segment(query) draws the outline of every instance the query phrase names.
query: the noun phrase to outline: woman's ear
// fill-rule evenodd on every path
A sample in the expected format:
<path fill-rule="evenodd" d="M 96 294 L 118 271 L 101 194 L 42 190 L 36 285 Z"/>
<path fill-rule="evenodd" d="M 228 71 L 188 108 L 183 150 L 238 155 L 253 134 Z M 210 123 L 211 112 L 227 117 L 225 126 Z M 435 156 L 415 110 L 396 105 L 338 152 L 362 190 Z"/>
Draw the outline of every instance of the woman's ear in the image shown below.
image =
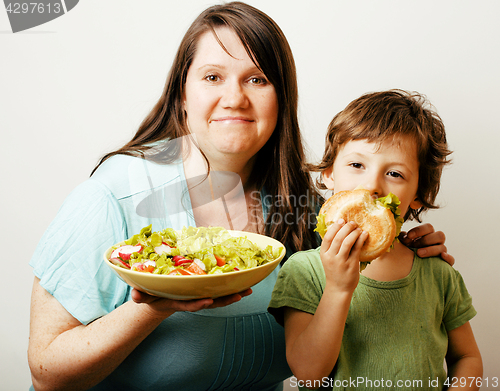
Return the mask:
<path fill-rule="evenodd" d="M 333 165 L 322 172 L 322 180 L 326 187 L 330 190 L 334 190 L 334 186 L 333 169 Z"/>

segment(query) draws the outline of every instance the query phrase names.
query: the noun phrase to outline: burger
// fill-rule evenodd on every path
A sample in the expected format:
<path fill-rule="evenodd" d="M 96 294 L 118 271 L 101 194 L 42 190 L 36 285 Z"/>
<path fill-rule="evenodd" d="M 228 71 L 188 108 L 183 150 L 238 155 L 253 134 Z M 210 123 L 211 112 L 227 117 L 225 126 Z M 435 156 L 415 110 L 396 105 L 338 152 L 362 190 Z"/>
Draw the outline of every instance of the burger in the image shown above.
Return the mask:
<path fill-rule="evenodd" d="M 345 222 L 354 221 L 358 227 L 370 234 L 364 243 L 360 254 L 361 270 L 363 270 L 369 262 L 390 250 L 399 235 L 403 221 L 401 216 L 399 207 L 400 201 L 394 194 L 390 193 L 384 197 L 375 199 L 371 196 L 370 191 L 360 188 L 350 191 L 340 191 L 336 193 L 325 202 L 319 212 L 316 230 L 323 239 L 328 226 L 342 218 Z"/>

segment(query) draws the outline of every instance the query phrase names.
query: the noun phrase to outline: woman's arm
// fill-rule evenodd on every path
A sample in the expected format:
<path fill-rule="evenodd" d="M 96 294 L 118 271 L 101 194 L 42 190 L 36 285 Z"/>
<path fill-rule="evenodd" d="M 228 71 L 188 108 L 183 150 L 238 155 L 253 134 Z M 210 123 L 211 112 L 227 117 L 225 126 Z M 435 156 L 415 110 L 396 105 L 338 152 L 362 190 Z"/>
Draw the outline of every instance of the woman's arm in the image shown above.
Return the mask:
<path fill-rule="evenodd" d="M 408 247 L 418 248 L 417 255 L 422 258 L 426 257 L 439 256 L 453 267 L 455 261 L 454 257 L 447 253 L 447 249 L 444 243 L 446 239 L 445 234 L 441 231 L 435 231 L 431 224 L 423 224 L 409 230 L 408 232 L 402 232 L 399 236 L 399 240 Z"/>
<path fill-rule="evenodd" d="M 206 308 L 226 305 L 239 300 L 246 293 L 229 296 L 219 301 L 208 299 L 184 302 L 150 297 L 149 303 L 138 304 L 132 301 L 126 303 L 104 316 L 87 325 L 83 325 L 76 319 L 51 295 L 39 284 L 39 279 L 35 278 L 33 287 L 31 305 L 30 338 L 28 350 L 28 358 L 34 390 L 85 390 L 97 384 L 112 372 L 164 319 L 177 311 L 195 311 Z M 128 325 L 124 330 L 123 324 Z"/>
<path fill-rule="evenodd" d="M 289 308 L 285 308 L 284 320 L 287 360 L 292 371 L 299 380 L 319 381 L 330 374 L 337 360 L 341 345 L 346 320 L 352 296 L 359 280 L 359 255 L 367 234 L 356 228 L 355 223 L 330 225 L 322 243 L 320 253 L 326 277 L 325 289 L 314 315 Z"/>
<path fill-rule="evenodd" d="M 483 370 L 482 359 L 476 342 L 469 321 L 461 326 L 448 332 L 449 345 L 446 359 L 448 370 L 448 381 L 450 385 L 449 389 L 453 389 L 457 388 L 465 390 L 479 390 L 480 380 L 483 374 Z M 456 387 L 452 387 L 453 383 Z"/>

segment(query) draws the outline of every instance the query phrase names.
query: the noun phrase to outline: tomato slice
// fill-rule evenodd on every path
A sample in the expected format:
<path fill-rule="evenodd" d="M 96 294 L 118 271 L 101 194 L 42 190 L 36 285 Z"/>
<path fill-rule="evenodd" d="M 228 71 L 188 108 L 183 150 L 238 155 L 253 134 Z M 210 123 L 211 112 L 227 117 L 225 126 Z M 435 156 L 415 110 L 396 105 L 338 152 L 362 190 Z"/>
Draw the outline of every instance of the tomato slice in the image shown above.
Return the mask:
<path fill-rule="evenodd" d="M 193 262 L 190 266 L 185 269 L 185 270 L 198 275 L 203 275 L 208 274 L 203 270 L 202 270 L 200 266 Z"/>
<path fill-rule="evenodd" d="M 224 266 L 226 264 L 225 257 L 221 257 L 214 254 L 214 258 L 215 257 L 217 262 L 217 266 Z"/>
<path fill-rule="evenodd" d="M 138 263 L 134 263 L 132 267 L 132 271 L 133 270 L 141 272 L 146 272 L 153 273 L 153 272 L 155 268 L 154 266 L 150 264 Z"/>
<path fill-rule="evenodd" d="M 155 269 L 155 267 L 151 265 L 146 265 L 144 269 L 145 272 L 148 272 L 153 273 Z"/>
<path fill-rule="evenodd" d="M 191 275 L 194 274 L 186 270 L 179 268 L 177 268 L 172 271 L 173 272 L 168 273 L 168 275 Z"/>

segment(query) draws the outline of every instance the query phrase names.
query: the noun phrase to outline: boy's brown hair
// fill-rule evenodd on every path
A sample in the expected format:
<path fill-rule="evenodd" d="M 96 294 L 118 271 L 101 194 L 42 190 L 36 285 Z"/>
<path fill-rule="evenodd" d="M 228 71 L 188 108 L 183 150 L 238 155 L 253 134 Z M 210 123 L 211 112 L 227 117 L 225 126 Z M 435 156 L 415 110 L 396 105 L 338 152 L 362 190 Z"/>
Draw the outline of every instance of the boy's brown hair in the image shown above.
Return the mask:
<path fill-rule="evenodd" d="M 368 93 L 353 101 L 342 111 L 335 116 L 329 125 L 326 137 L 326 146 L 322 161 L 317 165 L 309 165 L 311 171 L 323 172 L 332 166 L 340 148 L 349 141 L 356 140 L 366 140 L 380 144 L 388 140 L 396 141 L 399 136 L 410 136 L 415 140 L 417 148 L 417 154 L 419 162 L 419 179 L 417 196 L 422 205 L 419 209 L 409 209 L 403 218 L 421 222 L 419 215 L 428 209 L 439 208 L 434 203 L 440 187 L 440 179 L 443 167 L 450 162 L 447 158 L 451 153 L 447 144 L 444 123 L 425 97 L 419 93 L 400 90 L 389 90 L 380 92 Z M 319 177 L 318 184 L 321 188 L 326 189 Z"/>

